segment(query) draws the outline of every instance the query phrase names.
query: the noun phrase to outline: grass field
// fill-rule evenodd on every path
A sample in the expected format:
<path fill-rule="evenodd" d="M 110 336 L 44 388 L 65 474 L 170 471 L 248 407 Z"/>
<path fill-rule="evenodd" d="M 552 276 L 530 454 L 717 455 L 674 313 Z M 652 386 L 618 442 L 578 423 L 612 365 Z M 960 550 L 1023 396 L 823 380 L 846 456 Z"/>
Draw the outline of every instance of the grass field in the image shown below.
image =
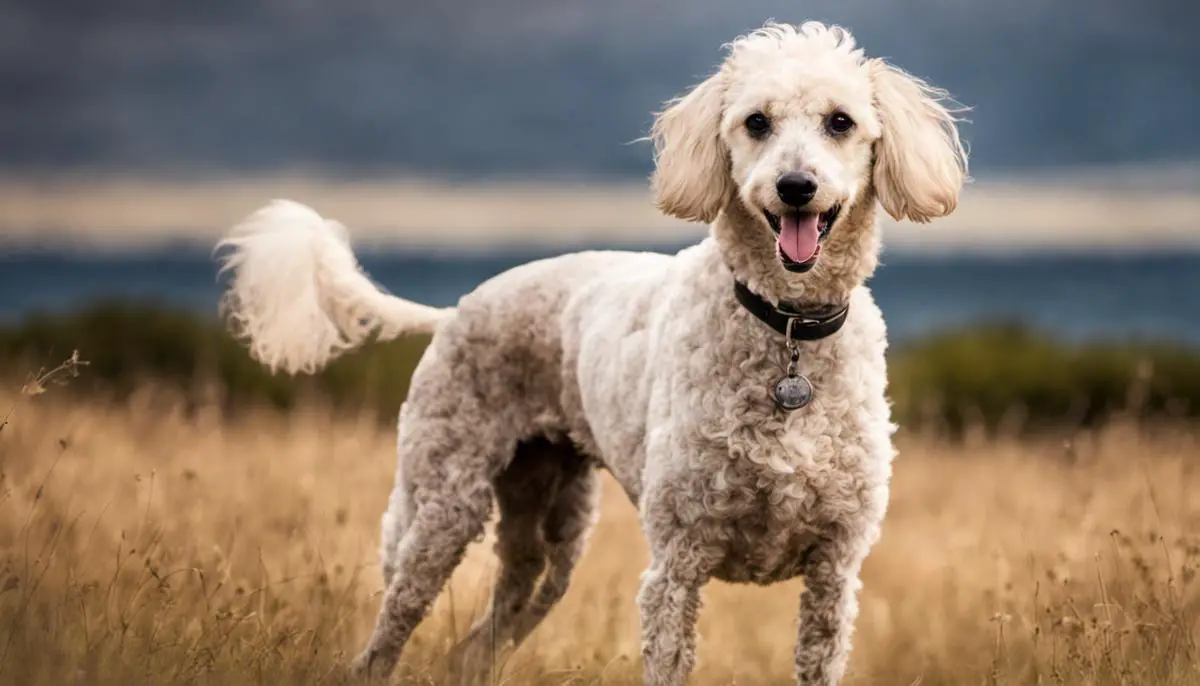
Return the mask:
<path fill-rule="evenodd" d="M 393 436 L 372 417 L 334 419 L 322 406 L 299 407 L 289 413 L 244 411 L 231 419 L 207 406 L 187 408 L 170 393 L 147 385 L 119 404 L 50 393 L 37 397 L 0 394 L 0 421 L 14 407 L 0 435 L 0 684 L 328 684 L 342 681 L 340 667 L 362 646 L 374 619 L 381 585 L 376 559 L 377 525 L 393 478 Z M 1075 439 L 995 440 L 968 435 L 962 443 L 902 433 L 889 513 L 882 540 L 868 560 L 848 684 L 1200 684 L 1196 641 L 1200 633 L 1200 597 L 1194 577 L 1200 558 L 1197 437 L 1186 426 L 1149 431 L 1113 424 Z M 634 599 L 646 555 L 633 508 L 611 487 L 605 491 L 604 513 L 568 595 L 527 645 L 498 667 L 497 684 L 630 684 L 640 682 L 638 623 Z M 713 584 L 706 590 L 696 684 L 788 684 L 800 581 L 764 589 Z M 438 657 L 484 608 L 492 575 L 490 543 L 478 543 L 411 644 L 396 680 L 413 684 L 440 683 Z"/>

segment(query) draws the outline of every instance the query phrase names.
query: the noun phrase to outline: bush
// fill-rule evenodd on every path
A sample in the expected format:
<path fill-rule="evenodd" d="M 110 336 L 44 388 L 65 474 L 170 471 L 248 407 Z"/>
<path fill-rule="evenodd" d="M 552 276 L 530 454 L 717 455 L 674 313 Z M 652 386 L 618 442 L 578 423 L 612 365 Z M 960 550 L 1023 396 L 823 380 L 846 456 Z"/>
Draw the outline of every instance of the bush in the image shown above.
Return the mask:
<path fill-rule="evenodd" d="M 353 412 L 369 407 L 391 422 L 406 394 L 410 377 L 429 339 L 420 336 L 386 343 L 373 343 L 332 363 L 322 373 L 309 377 L 272 374 L 250 357 L 242 344 L 232 339 L 218 320 L 151 305 L 108 303 L 94 305 L 76 314 L 61 316 L 35 315 L 18 325 L 0 331 L 0 361 L 6 369 L 31 369 L 76 350 L 91 364 L 84 375 L 70 386 L 74 392 L 101 393 L 121 398 L 148 381 L 179 389 L 194 401 L 215 386 L 223 406 L 231 410 L 243 404 L 268 404 L 285 410 L 293 406 L 304 396 L 331 400 L 336 406 Z"/>
<path fill-rule="evenodd" d="M 993 428 L 1007 420 L 1018 429 L 1054 426 L 1092 426 L 1119 413 L 1145 419 L 1195 417 L 1200 409 L 1200 351 L 1160 344 L 1106 343 L 1068 344 L 1014 325 L 992 325 L 941 335 L 898 350 L 889 362 L 891 393 L 899 420 L 908 424 L 941 423 L 955 432 L 976 421 Z"/>
<path fill-rule="evenodd" d="M 897 349 L 890 355 L 891 391 L 898 423 L 909 427 L 933 425 L 955 433 L 976 422 L 992 428 L 1007 424 L 1018 430 L 1094 425 L 1121 411 L 1143 418 L 1194 417 L 1200 414 L 1200 352 L 1166 345 L 1066 344 L 1016 326 L 995 325 L 942 335 Z M 148 379 L 178 389 L 196 401 L 215 386 L 223 406 L 230 410 L 246 403 L 288 408 L 306 396 L 327 400 L 345 411 L 373 410 L 386 422 L 393 421 L 428 338 L 418 337 L 369 345 L 337 361 L 317 376 L 293 378 L 269 373 L 252 359 L 215 319 L 148 305 L 114 303 L 97 305 L 70 316 L 34 316 L 0 332 L 0 361 L 6 369 L 30 369 L 79 349 L 90 366 L 71 390 L 124 397 Z"/>

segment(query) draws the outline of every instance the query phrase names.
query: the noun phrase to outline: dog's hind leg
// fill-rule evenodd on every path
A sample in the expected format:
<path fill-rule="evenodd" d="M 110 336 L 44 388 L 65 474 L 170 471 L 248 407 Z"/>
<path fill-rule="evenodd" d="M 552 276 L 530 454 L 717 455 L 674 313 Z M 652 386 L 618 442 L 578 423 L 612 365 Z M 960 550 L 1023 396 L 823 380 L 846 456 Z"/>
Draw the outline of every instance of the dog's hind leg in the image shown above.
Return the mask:
<path fill-rule="evenodd" d="M 548 568 L 532 601 L 516 620 L 513 632 L 513 642 L 517 645 L 535 629 L 567 591 L 571 575 L 586 546 L 587 538 L 597 519 L 599 504 L 599 473 L 591 462 L 574 454 L 566 467 L 553 504 L 546 518 L 543 529 L 547 546 Z"/>
<path fill-rule="evenodd" d="M 546 565 L 546 545 L 542 531 L 547 516 L 551 509 L 562 470 L 553 445 L 543 438 L 519 444 L 511 464 L 493 481 L 500 513 L 495 550 L 500 564 L 488 613 L 474 624 L 471 630 L 453 650 L 450 659 L 452 669 L 461 670 L 460 681 L 481 677 L 494 662 L 497 652 L 504 649 L 511 637 L 515 618 L 525 610 Z"/>
<path fill-rule="evenodd" d="M 390 586 L 395 573 L 397 556 L 401 540 L 413 521 L 415 510 L 410 485 L 406 475 L 402 458 L 398 460 L 394 486 L 385 513 L 382 518 L 381 525 L 380 562 L 385 588 Z M 405 432 L 411 423 L 405 419 L 405 405 L 402 405 L 399 413 L 398 432 L 398 457 L 403 455 L 401 449 L 406 443 Z"/>
<path fill-rule="evenodd" d="M 566 591 L 571 572 L 583 548 L 586 536 L 595 519 L 597 480 L 594 468 L 567 442 L 552 442 L 541 439 L 522 444 L 509 468 L 496 482 L 497 499 L 501 512 L 496 550 L 501 564 L 489 613 L 476 624 L 470 633 L 456 648 L 451 662 L 472 679 L 482 677 L 494 663 L 498 653 L 510 647 L 514 650 L 548 613 Z"/>
<path fill-rule="evenodd" d="M 398 543 L 390 566 L 392 578 L 386 591 L 374 631 L 365 650 L 353 665 L 354 672 L 371 676 L 386 676 L 393 671 L 408 640 L 463 557 L 468 545 L 482 534 L 492 508 L 493 491 L 489 475 L 498 455 L 506 454 L 504 442 L 484 431 L 465 437 L 457 419 L 428 418 L 415 422 L 412 432 L 406 431 L 401 439 L 405 488 L 410 489 L 414 510 L 412 520 Z"/>

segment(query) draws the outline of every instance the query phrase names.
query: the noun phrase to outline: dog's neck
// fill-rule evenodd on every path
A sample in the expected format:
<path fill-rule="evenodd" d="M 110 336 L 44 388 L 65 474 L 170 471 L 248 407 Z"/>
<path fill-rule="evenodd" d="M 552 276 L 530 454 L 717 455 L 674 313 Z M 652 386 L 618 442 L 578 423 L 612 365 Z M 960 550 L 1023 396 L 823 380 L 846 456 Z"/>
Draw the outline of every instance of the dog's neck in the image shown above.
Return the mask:
<path fill-rule="evenodd" d="M 784 304 L 800 310 L 843 305 L 849 301 L 852 291 L 868 279 L 877 267 L 881 242 L 878 227 L 876 202 L 873 194 L 868 192 L 845 211 L 822 246 L 822 252 L 815 266 L 808 273 L 798 274 L 785 271 L 778 260 L 776 242 L 762 221 L 755 218 L 740 201 L 734 201 L 720 213 L 711 230 L 723 258 L 736 279 L 744 283 L 757 295 L 775 305 Z"/>

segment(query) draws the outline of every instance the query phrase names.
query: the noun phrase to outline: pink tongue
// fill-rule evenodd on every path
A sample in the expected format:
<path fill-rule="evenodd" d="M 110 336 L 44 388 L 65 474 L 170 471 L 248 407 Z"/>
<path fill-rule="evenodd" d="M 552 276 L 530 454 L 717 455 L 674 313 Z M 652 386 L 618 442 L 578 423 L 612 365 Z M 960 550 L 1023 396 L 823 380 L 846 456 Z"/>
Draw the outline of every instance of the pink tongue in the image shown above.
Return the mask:
<path fill-rule="evenodd" d="M 780 218 L 780 233 L 778 237 L 778 243 L 781 250 L 788 258 L 797 263 L 803 263 L 811 259 L 817 251 L 819 237 L 818 226 L 819 215 L 815 213 L 806 213 L 799 216 L 791 215 L 785 215 Z"/>

